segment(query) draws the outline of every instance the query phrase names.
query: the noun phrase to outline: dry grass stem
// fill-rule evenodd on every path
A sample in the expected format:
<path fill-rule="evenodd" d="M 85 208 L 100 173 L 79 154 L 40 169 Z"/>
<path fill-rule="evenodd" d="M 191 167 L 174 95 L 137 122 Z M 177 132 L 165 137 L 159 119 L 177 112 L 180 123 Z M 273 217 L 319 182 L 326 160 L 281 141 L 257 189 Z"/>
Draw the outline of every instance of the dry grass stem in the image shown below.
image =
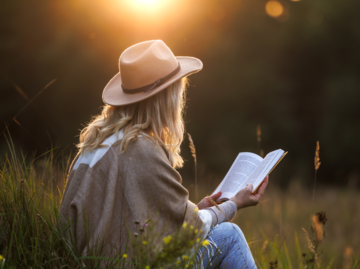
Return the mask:
<path fill-rule="evenodd" d="M 189 145 L 192 155 L 192 156 L 194 159 L 195 165 L 197 162 L 196 155 L 196 151 L 194 143 L 190 134 L 188 132 Z"/>
<path fill-rule="evenodd" d="M 261 127 L 258 123 L 257 128 L 257 140 L 259 144 L 261 141 Z"/>
<path fill-rule="evenodd" d="M 318 140 L 317 142 L 314 161 L 315 170 L 317 171 L 319 168 L 321 164 L 319 154 L 320 147 L 319 142 Z"/>
<path fill-rule="evenodd" d="M 261 127 L 259 123 L 257 126 L 257 137 L 258 149 L 261 157 L 264 157 L 264 152 L 261 148 Z"/>
<path fill-rule="evenodd" d="M 265 240 L 262 246 L 261 251 L 262 252 L 264 252 L 268 244 L 268 240 Z"/>
<path fill-rule="evenodd" d="M 309 252 L 315 253 L 315 249 L 313 244 L 312 243 L 308 233 L 306 230 L 307 229 L 302 228 L 303 232 L 304 230 L 305 237 L 307 241 L 309 250 L 311 251 Z"/>
<path fill-rule="evenodd" d="M 320 161 L 319 152 L 320 148 L 319 141 L 317 141 L 315 153 L 314 163 L 315 169 L 314 183 L 313 192 L 313 196 L 312 200 L 314 201 L 315 193 L 316 181 L 317 175 L 317 171 L 319 168 L 321 163 Z"/>
<path fill-rule="evenodd" d="M 315 262 L 319 268 L 319 262 L 318 257 L 316 253 L 315 248 L 311 240 L 307 231 L 303 228 L 302 229 L 304 232 L 307 243 L 308 243 L 308 247 L 311 253 L 313 253 L 315 261 Z"/>
<path fill-rule="evenodd" d="M 220 208 L 216 202 L 209 196 L 207 196 L 207 198 L 211 203 L 211 204 L 217 208 L 225 217 L 226 220 L 229 221 L 231 220 L 227 217 L 227 216 Z"/>
<path fill-rule="evenodd" d="M 312 226 L 315 236 L 315 241 L 317 244 L 324 240 L 324 234 L 323 225 L 319 220 L 319 219 L 318 215 L 313 215 L 312 218 Z"/>
<path fill-rule="evenodd" d="M 190 134 L 188 132 L 189 145 L 191 152 L 193 159 L 194 157 L 195 169 L 195 201 L 198 202 L 198 194 L 197 177 L 197 162 L 196 151 L 194 143 Z"/>

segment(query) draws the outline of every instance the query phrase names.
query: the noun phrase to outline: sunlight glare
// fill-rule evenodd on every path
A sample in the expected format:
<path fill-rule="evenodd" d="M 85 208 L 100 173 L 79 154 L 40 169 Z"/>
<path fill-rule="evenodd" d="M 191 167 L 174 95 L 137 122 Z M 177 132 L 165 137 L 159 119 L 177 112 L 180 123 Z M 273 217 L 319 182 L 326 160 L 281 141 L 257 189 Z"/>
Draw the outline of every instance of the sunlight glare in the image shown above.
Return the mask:
<path fill-rule="evenodd" d="M 150 5 L 155 4 L 159 1 L 156 0 L 135 0 L 137 1 L 133 1 L 138 3 L 141 4 L 146 4 Z"/>
<path fill-rule="evenodd" d="M 140 8 L 144 8 L 148 9 L 149 8 L 154 9 L 152 8 L 157 8 L 161 5 L 163 1 L 159 0 L 131 0 L 129 1 L 133 7 Z"/>

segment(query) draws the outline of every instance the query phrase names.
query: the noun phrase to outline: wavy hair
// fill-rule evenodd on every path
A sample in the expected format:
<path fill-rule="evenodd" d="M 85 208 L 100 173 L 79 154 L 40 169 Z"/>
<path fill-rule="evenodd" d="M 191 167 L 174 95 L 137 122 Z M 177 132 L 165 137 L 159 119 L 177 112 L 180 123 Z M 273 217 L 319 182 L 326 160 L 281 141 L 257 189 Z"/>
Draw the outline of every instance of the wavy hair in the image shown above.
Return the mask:
<path fill-rule="evenodd" d="M 106 147 L 101 143 L 109 136 L 122 130 L 123 136 L 120 147 L 120 153 L 125 151 L 131 142 L 136 139 L 140 133 L 144 133 L 156 143 L 163 147 L 167 152 L 171 164 L 174 168 L 183 167 L 183 160 L 180 154 L 180 146 L 183 140 L 184 132 L 184 124 L 183 117 L 186 99 L 186 90 L 188 83 L 187 77 L 184 77 L 153 96 L 137 103 L 123 106 L 118 106 L 105 105 L 100 115 L 94 117 L 90 123 L 80 132 L 80 142 L 77 146 L 80 150 L 80 154 L 90 151 L 100 147 Z"/>

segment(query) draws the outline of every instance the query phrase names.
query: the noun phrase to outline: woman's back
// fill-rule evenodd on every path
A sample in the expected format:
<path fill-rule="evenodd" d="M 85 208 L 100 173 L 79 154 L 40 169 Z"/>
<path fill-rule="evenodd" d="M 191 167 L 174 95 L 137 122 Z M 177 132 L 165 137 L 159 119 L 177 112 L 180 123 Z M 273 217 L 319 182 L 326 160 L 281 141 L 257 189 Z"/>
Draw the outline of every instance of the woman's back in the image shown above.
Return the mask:
<path fill-rule="evenodd" d="M 130 143 L 126 151 L 119 154 L 121 141 L 121 133 L 118 138 L 113 134 L 102 143 L 109 146 L 95 149 L 92 153 L 86 153 L 76 157 L 70 171 L 66 188 L 60 210 L 64 227 L 68 224 L 72 224 L 66 236 L 75 240 L 78 250 L 83 254 L 91 252 L 90 247 L 100 246 L 103 239 L 104 247 L 102 255 L 111 256 L 124 253 L 128 236 L 133 236 L 137 229 L 135 222 L 143 222 L 152 218 L 153 237 L 160 232 L 157 237 L 159 242 L 162 238 L 178 229 L 182 225 L 183 221 L 194 222 L 194 210 L 196 206 L 188 201 L 188 192 L 181 184 L 181 178 L 177 171 L 172 167 L 163 148 L 145 136 L 139 137 Z M 197 220 L 201 226 L 201 221 Z"/>

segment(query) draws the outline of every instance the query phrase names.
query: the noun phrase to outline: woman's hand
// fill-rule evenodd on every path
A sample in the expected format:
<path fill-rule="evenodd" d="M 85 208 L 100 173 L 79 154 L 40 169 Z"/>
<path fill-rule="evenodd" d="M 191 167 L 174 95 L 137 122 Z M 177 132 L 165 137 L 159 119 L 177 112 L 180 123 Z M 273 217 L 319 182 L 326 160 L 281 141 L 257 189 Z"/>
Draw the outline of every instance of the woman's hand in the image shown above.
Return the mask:
<path fill-rule="evenodd" d="M 219 192 L 215 194 L 208 197 L 204 197 L 198 204 L 199 205 L 197 205 L 199 209 L 202 209 L 214 206 L 210 201 L 208 198 L 210 197 L 213 201 L 216 201 L 221 195 L 221 191 L 219 191 Z"/>
<path fill-rule="evenodd" d="M 241 190 L 233 197 L 230 200 L 235 202 L 237 205 L 237 209 L 243 208 L 256 205 L 260 202 L 261 198 L 265 191 L 265 189 L 268 184 L 268 177 L 269 179 L 268 175 L 264 180 L 262 184 L 260 186 L 257 192 L 258 193 L 252 194 L 253 185 L 249 183 L 246 187 Z"/>

